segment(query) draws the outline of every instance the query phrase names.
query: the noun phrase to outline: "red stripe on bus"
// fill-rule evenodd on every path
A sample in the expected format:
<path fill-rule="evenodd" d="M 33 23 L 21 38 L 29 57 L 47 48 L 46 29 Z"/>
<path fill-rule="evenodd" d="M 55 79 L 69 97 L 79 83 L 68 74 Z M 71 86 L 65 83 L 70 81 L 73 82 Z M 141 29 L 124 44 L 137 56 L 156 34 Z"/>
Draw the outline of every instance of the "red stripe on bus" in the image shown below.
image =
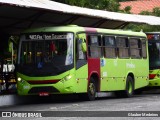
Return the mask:
<path fill-rule="evenodd" d="M 96 28 L 92 28 L 86 27 L 84 28 L 86 32 L 88 32 L 97 33 L 97 29 Z"/>
<path fill-rule="evenodd" d="M 95 73 L 96 74 L 97 74 L 99 78 L 100 74 L 100 58 L 88 58 L 88 80 L 90 80 L 91 75 Z M 98 82 L 98 84 L 101 84 L 99 82 Z M 98 87 L 98 89 L 99 89 L 99 88 Z M 99 86 L 99 85 L 98 85 L 98 86 Z"/>

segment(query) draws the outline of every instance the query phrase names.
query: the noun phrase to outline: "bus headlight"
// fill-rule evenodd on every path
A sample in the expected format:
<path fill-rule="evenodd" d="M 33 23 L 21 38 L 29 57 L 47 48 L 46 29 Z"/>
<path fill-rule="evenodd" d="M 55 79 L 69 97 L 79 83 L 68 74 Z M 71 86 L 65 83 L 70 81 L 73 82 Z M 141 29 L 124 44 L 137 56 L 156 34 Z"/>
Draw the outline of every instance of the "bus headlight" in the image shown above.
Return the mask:
<path fill-rule="evenodd" d="M 20 82 L 22 81 L 22 80 L 19 76 L 17 80 Z"/>
<path fill-rule="evenodd" d="M 18 79 L 18 82 L 24 83 L 26 81 L 21 79 L 23 78 L 18 77 L 17 81 Z"/>
<path fill-rule="evenodd" d="M 65 78 L 64 76 L 64 80 L 68 80 L 72 78 L 72 76 L 71 75 L 67 75 Z"/>

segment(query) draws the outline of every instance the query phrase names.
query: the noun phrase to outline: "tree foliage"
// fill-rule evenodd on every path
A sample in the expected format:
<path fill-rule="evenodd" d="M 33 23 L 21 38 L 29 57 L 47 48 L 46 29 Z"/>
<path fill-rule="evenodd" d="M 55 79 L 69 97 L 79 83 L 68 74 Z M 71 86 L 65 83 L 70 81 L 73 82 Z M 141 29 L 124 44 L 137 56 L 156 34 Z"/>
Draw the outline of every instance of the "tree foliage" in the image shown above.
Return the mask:
<path fill-rule="evenodd" d="M 113 12 L 119 11 L 119 5 L 120 7 L 118 0 L 52 0 L 54 1 L 63 3 L 76 6 L 89 8 L 94 9 L 104 10 L 111 11 L 115 11 Z"/>
<path fill-rule="evenodd" d="M 118 11 L 119 12 L 130 14 L 132 13 L 130 12 L 132 8 L 130 7 L 132 6 L 127 6 L 123 9 Z"/>
<path fill-rule="evenodd" d="M 133 0 L 118 0 L 118 2 L 122 2 L 131 1 L 135 1 Z"/>
<path fill-rule="evenodd" d="M 160 7 L 155 7 L 151 12 L 147 11 L 143 11 L 139 14 L 144 15 L 151 15 L 160 17 Z"/>

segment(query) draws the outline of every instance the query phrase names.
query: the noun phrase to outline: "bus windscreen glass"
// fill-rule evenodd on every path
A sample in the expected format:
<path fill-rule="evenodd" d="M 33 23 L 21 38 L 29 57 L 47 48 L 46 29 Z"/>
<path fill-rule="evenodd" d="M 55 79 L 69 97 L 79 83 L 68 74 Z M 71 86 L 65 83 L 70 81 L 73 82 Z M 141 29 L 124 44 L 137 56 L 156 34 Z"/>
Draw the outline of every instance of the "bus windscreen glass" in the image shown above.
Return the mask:
<path fill-rule="evenodd" d="M 150 70 L 157 69 L 159 69 L 160 67 L 160 39 L 159 35 L 147 35 L 148 39 L 149 43 L 148 41 L 149 55 L 149 62 Z"/>
<path fill-rule="evenodd" d="M 36 33 L 32 34 L 29 34 L 25 35 L 22 37 L 20 57 L 19 61 L 19 65 L 18 69 L 22 72 L 21 73 L 31 76 L 42 76 L 57 75 L 70 69 L 73 68 L 73 33 Z"/>

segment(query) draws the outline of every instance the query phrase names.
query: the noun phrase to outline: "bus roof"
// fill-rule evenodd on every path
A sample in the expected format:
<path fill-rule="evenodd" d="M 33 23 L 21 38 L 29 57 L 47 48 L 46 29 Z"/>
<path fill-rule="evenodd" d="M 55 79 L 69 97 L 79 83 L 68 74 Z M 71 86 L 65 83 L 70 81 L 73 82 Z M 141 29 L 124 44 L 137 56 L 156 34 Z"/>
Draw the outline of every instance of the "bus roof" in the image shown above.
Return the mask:
<path fill-rule="evenodd" d="M 126 34 L 130 36 L 139 36 L 146 37 L 146 34 L 142 32 L 137 32 L 129 31 L 118 29 L 107 29 L 99 28 L 83 27 L 75 25 L 67 25 L 65 26 L 60 26 L 48 27 L 36 28 L 28 29 L 22 32 L 22 34 L 29 33 L 47 32 L 71 32 L 75 33 L 80 32 L 87 32 L 94 33 L 92 32 L 97 33 L 95 32 L 102 33 L 113 34 L 126 35 Z"/>

